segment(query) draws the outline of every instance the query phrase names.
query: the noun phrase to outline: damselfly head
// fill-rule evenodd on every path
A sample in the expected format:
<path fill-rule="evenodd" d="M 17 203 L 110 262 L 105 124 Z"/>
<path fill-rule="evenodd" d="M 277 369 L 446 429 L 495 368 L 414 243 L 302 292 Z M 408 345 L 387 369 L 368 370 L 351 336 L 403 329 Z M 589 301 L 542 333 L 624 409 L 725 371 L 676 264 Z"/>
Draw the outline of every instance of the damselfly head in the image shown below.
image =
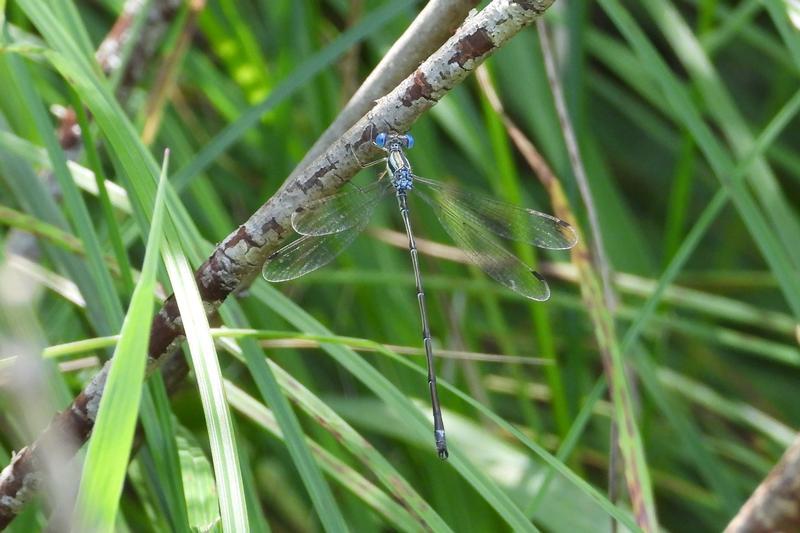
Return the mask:
<path fill-rule="evenodd" d="M 390 150 L 394 149 L 403 148 L 411 149 L 414 145 L 414 138 L 409 134 L 400 135 L 398 134 L 388 134 L 383 132 L 376 135 L 374 142 L 375 145 L 381 148 L 385 148 Z"/>

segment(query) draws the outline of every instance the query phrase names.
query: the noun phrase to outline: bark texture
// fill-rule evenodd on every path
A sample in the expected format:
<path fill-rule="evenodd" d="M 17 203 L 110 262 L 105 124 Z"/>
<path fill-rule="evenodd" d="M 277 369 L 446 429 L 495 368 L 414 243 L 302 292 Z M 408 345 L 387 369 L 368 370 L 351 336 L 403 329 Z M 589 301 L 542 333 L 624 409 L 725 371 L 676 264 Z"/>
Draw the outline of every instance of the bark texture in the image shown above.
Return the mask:
<path fill-rule="evenodd" d="M 799 435 L 785 453 L 779 462 L 762 482 L 726 528 L 725 533 L 787 533 L 800 531 L 800 437 Z"/>

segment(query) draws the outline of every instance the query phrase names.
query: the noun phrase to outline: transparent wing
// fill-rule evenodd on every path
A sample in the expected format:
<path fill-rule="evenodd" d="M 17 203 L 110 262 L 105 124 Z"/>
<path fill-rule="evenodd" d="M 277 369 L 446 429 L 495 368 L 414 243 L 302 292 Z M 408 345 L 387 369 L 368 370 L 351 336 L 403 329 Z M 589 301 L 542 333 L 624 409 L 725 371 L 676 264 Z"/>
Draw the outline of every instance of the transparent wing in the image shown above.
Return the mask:
<path fill-rule="evenodd" d="M 391 189 L 391 182 L 387 179 L 374 182 L 362 188 L 353 187 L 343 192 L 322 198 L 310 203 L 304 208 L 293 213 L 291 222 L 294 229 L 300 234 L 317 236 L 326 235 L 343 231 L 360 224 L 371 217 L 374 207 Z"/>
<path fill-rule="evenodd" d="M 456 206 L 449 196 L 432 197 L 420 190 L 417 194 L 433 208 L 441 224 L 457 245 L 466 253 L 470 260 L 495 280 L 513 291 L 533 300 L 543 301 L 549 299 L 550 291 L 546 281 L 503 247 L 495 236 L 470 212 Z"/>
<path fill-rule="evenodd" d="M 335 233 L 324 235 L 305 235 L 280 249 L 269 257 L 262 270 L 263 277 L 269 282 L 280 282 L 297 278 L 316 270 L 329 263 L 350 245 L 353 241 L 365 228 L 370 219 L 366 218 L 357 226 L 353 226 Z"/>
<path fill-rule="evenodd" d="M 569 224 L 554 216 L 502 202 L 481 194 L 466 191 L 431 180 L 414 176 L 415 184 L 421 184 L 421 189 L 427 190 L 438 203 L 458 213 L 461 218 L 483 227 L 504 238 L 528 243 L 541 248 L 558 250 L 572 248 L 577 242 L 577 234 Z"/>

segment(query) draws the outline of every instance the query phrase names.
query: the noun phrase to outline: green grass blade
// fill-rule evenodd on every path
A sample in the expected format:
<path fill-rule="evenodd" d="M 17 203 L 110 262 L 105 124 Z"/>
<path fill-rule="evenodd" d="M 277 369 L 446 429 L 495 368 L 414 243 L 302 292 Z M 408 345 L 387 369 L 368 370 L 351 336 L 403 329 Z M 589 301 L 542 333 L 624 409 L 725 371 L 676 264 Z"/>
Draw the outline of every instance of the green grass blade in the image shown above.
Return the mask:
<path fill-rule="evenodd" d="M 51 54 L 51 60 L 63 71 L 80 78 L 85 83 L 76 89 L 92 104 L 96 119 L 105 132 L 120 149 L 119 154 L 130 158 L 130 150 L 121 147 L 133 144 L 138 151 L 142 151 L 142 147 L 133 138 L 124 118 L 121 121 L 113 116 L 119 115 L 112 100 L 105 94 L 101 83 L 93 80 L 84 69 L 85 76 L 77 74 L 82 68 L 80 59 L 70 60 L 77 55 L 74 46 L 70 47 L 68 37 L 64 34 L 64 39 L 58 42 L 70 53 L 70 57 Z M 236 448 L 227 445 L 221 449 L 218 445 L 215 449 L 215 465 L 220 483 L 230 485 L 220 489 L 224 509 L 223 514 L 229 525 L 234 525 L 233 520 L 242 515 L 234 509 L 239 503 L 241 484 L 237 478 L 238 472 L 231 469 L 236 457 L 228 457 L 222 452 Z M 202 309 L 196 287 L 176 284 L 175 276 L 181 273 L 185 282 L 192 277 L 188 273 L 188 266 L 176 246 L 172 244 L 176 234 L 167 227 L 167 248 L 173 246 L 174 260 L 165 256 L 185 323 L 188 303 L 185 299 L 182 305 L 181 299 L 196 297 L 195 303 Z M 229 423 L 225 419 L 227 415 L 215 391 L 221 391 L 221 387 L 214 384 L 201 384 L 202 398 L 207 409 L 214 408 L 215 413 L 207 413 L 213 421 L 209 420 L 209 429 L 212 434 L 212 443 L 219 444 L 220 440 L 229 440 L 231 433 Z M 51 18 L 46 10 L 33 11 L 40 24 L 52 30 L 53 34 L 64 33 Z M 133 185 L 139 186 L 134 205 L 140 206 L 146 204 L 149 193 L 146 181 L 134 178 Z M 149 157 L 143 157 L 138 162 L 134 156 L 127 168 L 131 170 L 147 165 Z M 218 368 L 197 367 L 200 361 L 195 360 L 196 372 L 201 368 L 209 370 L 204 379 L 214 379 L 213 374 L 218 372 Z M 201 330 L 208 327 L 204 315 L 201 322 L 199 316 L 195 317 Z M 226 460 L 226 467 L 217 464 L 224 456 Z M 205 349 L 212 349 L 205 354 L 213 353 L 213 347 L 206 343 Z M 193 355 L 201 346 L 194 346 Z M 175 214 L 180 210 L 171 208 L 171 212 Z M 179 287 L 187 292 L 180 294 Z M 196 251 L 197 245 L 189 246 Z M 149 173 L 145 171 L 140 173 L 145 176 Z M 183 235 L 188 233 L 182 230 Z"/>
<path fill-rule="evenodd" d="M 188 517 L 188 525 L 192 531 L 217 531 L 221 521 L 213 469 L 201 447 L 194 440 L 189 432 L 182 428 L 176 439 L 185 490 L 186 506 Z"/>
<path fill-rule="evenodd" d="M 623 351 L 627 351 L 633 345 L 645 324 L 653 316 L 669 285 L 673 282 L 701 241 L 726 204 L 729 197 L 727 188 L 718 191 L 698 218 L 659 279 L 658 283 L 646 302 L 642 310 L 626 332 L 622 342 Z M 751 150 L 739 163 L 730 177 L 730 182 L 737 183 L 743 181 L 752 164 L 760 154 L 766 150 L 800 110 L 800 91 L 798 91 L 779 111 L 756 140 Z"/>
<path fill-rule="evenodd" d="M 225 397 L 221 372 L 204 307 L 191 269 L 179 242 L 171 242 L 168 237 L 164 244 L 162 254 L 174 291 L 193 364 L 205 416 L 218 491 L 223 528 L 227 531 L 248 531 L 248 516 L 238 458 L 238 448 L 231 418 Z"/>
<path fill-rule="evenodd" d="M 52 166 L 45 150 L 33 143 L 6 131 L 0 131 L 0 147 L 17 157 L 22 158 L 27 162 L 47 170 L 52 170 Z M 70 161 L 68 165 L 72 178 L 79 187 L 89 193 L 95 195 L 99 194 L 95 176 L 93 171 L 74 162 Z M 106 180 L 104 185 L 109 195 L 109 201 L 116 209 L 129 214 L 132 209 L 124 189 L 113 182 Z"/>
<path fill-rule="evenodd" d="M 774 418 L 767 413 L 741 401 L 735 401 L 723 396 L 712 388 L 664 367 L 660 367 L 656 369 L 658 380 L 667 388 L 683 396 L 702 407 L 720 415 L 732 423 L 737 423 L 749 428 L 770 439 L 779 445 L 781 449 L 789 447 L 796 437 L 795 429 Z"/>
<path fill-rule="evenodd" d="M 394 411 L 402 414 L 403 420 L 409 425 L 406 429 L 421 439 L 432 440 L 430 422 L 408 399 L 379 373 L 348 348 L 338 346 L 324 345 L 323 349 L 374 392 Z M 583 489 L 611 514 L 633 529 L 637 529 L 634 523 L 584 482 L 513 426 L 484 408 L 471 398 L 444 384 L 448 390 L 452 390 L 505 429 L 511 432 L 525 444 Z M 497 505 L 497 509 L 508 523 L 519 526 L 529 524 L 521 511 L 504 497 L 482 477 L 474 472 L 473 466 L 458 459 L 458 452 L 456 448 L 448 461 L 467 480 L 482 494 L 485 499 Z M 331 335 L 327 329 L 281 294 L 264 284 L 258 284 L 253 287 L 253 293 L 258 299 L 279 312 L 299 330 L 322 335 Z M 398 357 L 398 361 L 413 368 L 415 372 L 425 374 L 423 369 Z"/>
<path fill-rule="evenodd" d="M 307 444 L 320 466 L 333 478 L 368 504 L 376 511 L 382 514 L 392 526 L 402 531 L 419 531 L 423 529 L 410 513 L 404 508 L 341 460 L 328 452 L 320 445 L 306 437 Z M 284 438 L 273 413 L 263 405 L 230 382 L 226 382 L 228 396 L 232 406 L 254 422 L 279 438 Z"/>
<path fill-rule="evenodd" d="M 658 382 L 652 356 L 640 345 L 634 364 L 645 388 L 675 429 L 689 452 L 696 455 L 694 462 L 720 502 L 725 514 L 729 515 L 736 512 L 743 496 L 733 482 L 733 478 L 710 449 L 699 430 L 692 421 L 684 405 L 679 405 L 673 395 L 668 394 Z"/>
<path fill-rule="evenodd" d="M 643 3 L 659 26 L 684 66 L 689 72 L 695 84 L 706 103 L 708 110 L 727 138 L 735 155 L 741 157 L 752 151 L 753 137 L 750 129 L 699 42 L 678 11 L 669 0 L 645 0 Z M 749 177 L 755 197 L 761 204 L 765 218 L 772 223 L 772 228 L 781 230 L 774 232 L 777 239 L 783 243 L 784 251 L 793 262 L 795 269 L 800 268 L 800 248 L 796 245 L 800 238 L 800 223 L 793 208 L 789 203 L 776 177 L 763 157 L 758 156 L 753 163 Z"/>
<path fill-rule="evenodd" d="M 164 214 L 164 194 L 168 156 L 165 156 L 142 273 L 133 295 L 128 313 L 125 318 L 110 369 L 90 441 L 78 496 L 75 531 L 113 531 L 138 414 L 147 357 L 147 348 L 154 303 L 153 298 Z"/>
<path fill-rule="evenodd" d="M 266 361 L 263 352 L 252 339 L 242 339 L 240 343 L 246 363 L 263 399 L 271 408 L 284 436 L 288 450 L 310 496 L 323 526 L 327 531 L 348 531 L 346 523 L 326 481 L 317 467 L 305 442 L 302 428 L 294 412 L 283 394 L 273 373 Z M 242 324 L 243 320 L 239 313 L 235 314 L 227 308 L 221 308 L 221 315 L 228 325 Z"/>
<path fill-rule="evenodd" d="M 572 424 L 567 434 L 560 445 L 556 455 L 556 459 L 561 462 L 566 462 L 569 456 L 577 446 L 581 434 L 584 430 L 590 418 L 595 405 L 606 392 L 606 388 L 604 378 L 600 378 L 584 401 L 583 405 Z M 548 471 L 535 496 L 528 504 L 525 511 L 534 515 L 547 494 L 549 486 L 556 477 L 556 470 L 551 468 Z"/>
<path fill-rule="evenodd" d="M 124 244 L 120 232 L 106 184 L 107 180 L 102 169 L 101 160 L 94 141 L 89 121 L 82 103 L 74 92 L 71 92 L 72 102 L 82 134 L 86 151 L 87 161 L 93 172 L 98 193 L 110 239 L 125 289 L 128 294 L 132 292 L 134 283 L 131 274 L 131 269 Z"/>
<path fill-rule="evenodd" d="M 116 330 L 122 322 L 123 313 L 121 304 L 109 272 L 102 258 L 102 248 L 90 217 L 88 209 L 70 176 L 64 153 L 59 145 L 42 101 L 24 64 L 16 57 L 9 57 L 8 61 L 12 72 L 10 83 L 16 85 L 43 141 L 53 165 L 53 172 L 58 181 L 69 219 L 79 236 L 86 246 L 88 270 L 96 286 L 95 293 L 101 307 L 107 317 L 97 325 L 109 333 Z"/>
<path fill-rule="evenodd" d="M 750 194 L 743 185 L 729 180 L 734 170 L 733 164 L 711 130 L 703 123 L 702 118 L 680 84 L 670 72 L 666 64 L 627 11 L 615 0 L 601 0 L 601 4 L 608 14 L 635 49 L 640 58 L 643 67 L 661 87 L 664 95 L 677 115 L 693 135 L 715 173 L 731 196 L 756 245 L 775 274 L 785 297 L 795 316 L 800 317 L 800 280 L 794 272 L 795 268 L 786 252 Z"/>
<path fill-rule="evenodd" d="M 800 68 L 800 38 L 798 38 L 796 24 L 792 24 L 791 19 L 791 14 L 788 18 L 786 15 L 792 8 L 782 1 L 778 0 L 768 0 L 765 2 L 759 2 L 759 4 L 765 4 L 768 12 L 773 22 L 777 27 L 782 39 L 786 45 L 793 61 L 796 67 Z"/>
<path fill-rule="evenodd" d="M 315 420 L 319 421 L 323 428 L 335 435 L 337 440 L 370 469 L 373 473 L 405 508 L 413 512 L 434 531 L 451 531 L 446 523 L 385 458 L 332 409 L 283 369 L 272 361 L 267 362 L 284 392 Z M 274 337 L 277 332 L 267 332 L 260 330 L 217 330 L 216 333 L 234 335 L 252 335 L 262 338 Z M 338 337 L 327 337 L 321 338 L 317 336 L 299 335 L 298 338 L 314 339 L 323 342 L 346 343 L 351 346 L 358 340 Z M 229 347 L 237 357 L 243 358 L 242 351 L 234 345 Z M 373 342 L 361 340 L 363 346 L 374 346 Z"/>
<path fill-rule="evenodd" d="M 150 377 L 146 382 L 148 393 L 143 395 L 140 409 L 142 425 L 147 445 L 145 453 L 149 455 L 153 467 L 148 469 L 150 484 L 157 496 L 156 501 L 161 513 L 167 520 L 172 530 L 177 533 L 189 533 L 189 522 L 177 444 L 175 438 L 177 421 L 174 420 L 165 385 L 162 376 L 158 374 Z"/>

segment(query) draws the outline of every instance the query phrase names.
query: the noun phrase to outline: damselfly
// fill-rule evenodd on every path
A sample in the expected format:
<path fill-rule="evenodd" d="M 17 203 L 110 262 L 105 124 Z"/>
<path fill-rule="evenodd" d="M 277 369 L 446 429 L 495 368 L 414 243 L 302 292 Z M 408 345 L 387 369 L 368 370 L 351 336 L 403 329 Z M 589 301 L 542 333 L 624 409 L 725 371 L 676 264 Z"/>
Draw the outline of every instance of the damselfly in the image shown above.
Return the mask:
<path fill-rule="evenodd" d="M 291 225 L 301 237 L 272 254 L 264 266 L 263 275 L 267 281 L 284 281 L 300 277 L 321 267 L 333 260 L 365 229 L 377 204 L 393 191 L 396 196 L 408 239 L 420 310 L 434 424 L 434 433 L 437 452 L 444 460 L 448 455 L 445 433 L 436 384 L 432 344 L 416 245 L 409 218 L 407 194 L 412 189 L 433 208 L 444 229 L 473 262 L 491 277 L 508 288 L 530 299 L 542 301 L 549 299 L 550 292 L 545 279 L 505 249 L 496 237 L 525 242 L 543 248 L 556 250 L 569 249 L 577 243 L 577 236 L 572 227 L 561 219 L 536 211 L 515 206 L 414 175 L 404 150 L 412 148 L 414 141 L 410 134 L 380 133 L 373 140 L 374 145 L 386 152 L 386 157 L 365 166 L 385 162 L 389 180 L 380 179 L 363 188 L 355 188 L 317 200 L 292 214 Z"/>

